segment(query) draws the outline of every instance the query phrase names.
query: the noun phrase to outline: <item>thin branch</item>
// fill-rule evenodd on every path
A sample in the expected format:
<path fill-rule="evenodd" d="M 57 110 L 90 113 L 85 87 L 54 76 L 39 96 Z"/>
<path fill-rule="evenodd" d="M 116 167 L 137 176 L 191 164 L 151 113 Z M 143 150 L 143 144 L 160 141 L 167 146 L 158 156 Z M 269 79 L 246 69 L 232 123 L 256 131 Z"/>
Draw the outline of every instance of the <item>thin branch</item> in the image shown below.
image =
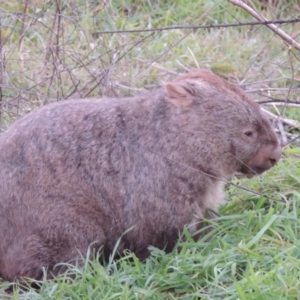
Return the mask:
<path fill-rule="evenodd" d="M 269 100 L 257 101 L 259 104 L 272 104 L 270 103 L 278 105 L 285 103 L 290 104 L 300 105 L 300 101 L 292 101 L 289 99 L 277 99 L 270 97 L 269 96 Z"/>
<path fill-rule="evenodd" d="M 277 106 L 283 107 L 285 106 L 291 108 L 300 108 L 300 104 L 296 104 L 282 101 L 283 102 L 268 102 L 263 105 L 274 106 L 274 105 Z M 261 104 L 261 102 L 257 102 L 260 104 Z"/>
<path fill-rule="evenodd" d="M 300 129 L 300 123 L 297 121 L 290 119 L 284 118 L 280 116 L 278 116 L 270 112 L 269 111 L 262 108 L 263 112 L 273 119 L 281 121 L 281 122 L 286 124 L 292 127 Z"/>
<path fill-rule="evenodd" d="M 288 141 L 287 136 L 282 123 L 280 120 L 278 123 L 278 128 L 280 132 L 281 136 L 282 144 L 282 146 L 284 146 L 288 144 Z"/>
<path fill-rule="evenodd" d="M 257 26 L 273 24 L 281 24 L 296 23 L 300 23 L 300 18 L 297 18 L 293 19 L 285 20 L 267 21 L 251 22 L 239 23 L 235 23 L 229 24 L 225 23 L 219 24 L 197 25 L 189 25 L 183 26 L 185 25 L 177 26 L 170 26 L 155 28 L 140 29 L 126 30 L 117 30 L 97 31 L 93 33 L 97 34 L 109 34 L 130 33 L 156 32 L 170 30 L 176 30 L 180 29 L 183 30 L 187 29 L 197 31 L 195 30 L 201 29 L 222 28 L 232 27 L 251 26 Z"/>
<path fill-rule="evenodd" d="M 288 144 L 290 144 L 295 141 L 299 139 L 300 137 L 300 135 L 298 135 L 298 136 L 289 141 Z M 285 146 L 286 146 L 286 145 L 285 144 Z"/>
<path fill-rule="evenodd" d="M 252 89 L 252 90 L 250 89 L 245 92 L 249 93 L 253 93 L 269 91 L 282 91 L 280 92 L 287 91 L 291 91 L 289 90 L 296 91 L 300 91 L 300 87 L 296 87 L 294 88 L 264 88 Z"/>
<path fill-rule="evenodd" d="M 256 11 L 246 4 L 241 0 L 229 0 L 227 1 L 231 3 L 234 5 L 239 7 L 243 9 L 253 16 L 255 18 L 261 22 L 269 22 L 265 24 L 265 25 L 269 28 L 276 34 L 282 38 L 284 40 L 291 46 L 300 51 L 300 44 L 296 42 L 296 41 L 275 25 L 273 25 L 277 22 L 273 21 L 269 21 L 264 17 L 258 13 Z"/>

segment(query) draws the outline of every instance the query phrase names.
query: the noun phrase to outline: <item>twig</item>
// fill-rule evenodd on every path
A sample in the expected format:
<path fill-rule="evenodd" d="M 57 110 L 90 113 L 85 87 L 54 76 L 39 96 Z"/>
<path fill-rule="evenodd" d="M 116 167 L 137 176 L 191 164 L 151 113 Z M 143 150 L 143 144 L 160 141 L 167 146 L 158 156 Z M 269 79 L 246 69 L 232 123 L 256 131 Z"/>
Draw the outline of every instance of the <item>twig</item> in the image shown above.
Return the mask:
<path fill-rule="evenodd" d="M 147 90 L 148 89 L 142 88 L 137 88 L 130 86 L 123 85 L 119 83 L 115 83 L 116 86 L 124 90 L 128 90 L 137 92 L 142 93 L 146 92 Z"/>
<path fill-rule="evenodd" d="M 300 138 L 300 135 L 298 135 L 298 136 L 289 141 L 288 144 L 289 144 L 295 141 Z M 286 145 L 285 144 L 285 146 L 286 146 Z"/>
<path fill-rule="evenodd" d="M 272 30 L 273 32 L 279 36 L 289 44 L 293 47 L 299 51 L 300 51 L 300 44 L 298 43 L 292 38 L 279 28 L 275 25 L 275 21 L 264 25 L 266 26 Z M 246 4 L 241 0 L 228 0 L 228 2 L 229 2 L 236 6 L 240 7 L 246 11 L 250 14 L 255 18 L 261 22 L 269 22 L 266 18 L 262 16 L 249 6 Z"/>
<path fill-rule="evenodd" d="M 21 50 L 21 46 L 25 35 L 26 29 L 25 31 L 25 26 L 26 20 L 25 22 L 27 15 L 28 3 L 29 1 L 27 0 L 23 1 L 25 2 L 24 6 L 24 10 L 21 21 L 21 27 L 19 35 L 20 35 L 19 42 L 19 50 Z"/>
<path fill-rule="evenodd" d="M 283 103 L 291 104 L 300 105 L 300 101 L 293 101 L 288 98 L 286 99 L 277 99 L 272 97 L 266 96 L 264 96 L 270 99 L 268 100 L 256 101 L 260 104 L 272 104 L 270 103 L 274 104 L 279 105 Z"/>
<path fill-rule="evenodd" d="M 270 112 L 269 111 L 262 108 L 263 112 L 273 119 L 281 121 L 281 122 L 286 124 L 292 127 L 300 129 L 300 125 L 299 122 L 296 121 L 291 119 L 284 118 L 280 116 L 276 116 L 276 115 Z"/>
<path fill-rule="evenodd" d="M 236 23 L 229 24 L 227 23 L 216 24 L 202 25 L 189 25 L 183 26 L 185 25 L 177 26 L 170 26 L 155 28 L 138 29 L 128 30 L 115 30 L 97 31 L 93 33 L 102 34 L 109 34 L 132 33 L 155 32 L 157 32 L 169 30 L 186 30 L 186 29 L 195 31 L 199 29 L 225 28 L 232 27 L 252 26 L 256 26 L 272 24 L 281 24 L 294 23 L 298 23 L 300 22 L 300 18 L 296 18 L 294 19 L 285 20 L 267 21 L 254 22 Z"/>
<path fill-rule="evenodd" d="M 280 132 L 281 136 L 282 144 L 282 146 L 284 146 L 288 144 L 288 141 L 286 133 L 283 126 L 282 121 L 278 121 L 278 128 Z"/>
<path fill-rule="evenodd" d="M 284 106 L 292 108 L 300 108 L 300 104 L 291 103 L 282 101 L 283 102 L 273 102 L 271 101 L 263 104 L 269 106 L 271 105 L 272 106 L 276 105 L 274 106 Z M 262 104 L 264 103 L 259 102 L 257 103 Z"/>
<path fill-rule="evenodd" d="M 300 88 L 298 87 L 294 87 L 296 88 L 264 88 L 252 89 L 252 90 L 250 89 L 245 92 L 249 93 L 253 93 L 269 91 L 291 91 L 289 90 L 296 91 L 300 91 Z"/>

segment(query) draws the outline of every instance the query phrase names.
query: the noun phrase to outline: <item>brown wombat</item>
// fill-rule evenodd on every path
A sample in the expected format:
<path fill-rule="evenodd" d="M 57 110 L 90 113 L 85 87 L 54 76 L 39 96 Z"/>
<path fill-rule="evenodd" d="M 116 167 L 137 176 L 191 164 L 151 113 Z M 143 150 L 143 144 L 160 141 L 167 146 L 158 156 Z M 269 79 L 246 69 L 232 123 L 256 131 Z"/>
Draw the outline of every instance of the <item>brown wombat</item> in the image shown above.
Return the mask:
<path fill-rule="evenodd" d="M 216 210 L 223 198 L 222 186 L 224 182 L 238 172 L 250 177 L 271 168 L 280 158 L 281 150 L 274 131 L 257 103 L 251 100 L 241 89 L 206 70 L 195 70 L 174 80 L 155 90 L 132 98 L 112 98 L 63 101 L 45 106 L 30 113 L 13 124 L 0 138 L 0 277 L 10 281 L 22 277 L 41 278 L 43 266 L 47 269 L 49 278 L 61 271 L 55 264 L 70 261 L 86 254 L 90 245 L 96 250 L 102 249 L 107 256 L 114 247 L 116 242 L 129 227 L 133 229 L 123 236 L 119 248 L 120 253 L 128 248 L 141 258 L 147 257 L 149 244 L 170 252 L 185 224 L 192 233 L 199 229 L 204 216 L 212 217 L 210 210 Z"/>

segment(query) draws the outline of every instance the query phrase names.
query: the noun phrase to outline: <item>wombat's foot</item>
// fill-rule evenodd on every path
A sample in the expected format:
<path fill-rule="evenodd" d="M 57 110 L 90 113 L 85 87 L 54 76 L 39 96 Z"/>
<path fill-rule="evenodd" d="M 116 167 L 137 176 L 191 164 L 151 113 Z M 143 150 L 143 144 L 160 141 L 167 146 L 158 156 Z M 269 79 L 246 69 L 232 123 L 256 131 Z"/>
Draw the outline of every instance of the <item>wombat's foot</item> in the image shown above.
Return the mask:
<path fill-rule="evenodd" d="M 2 275 L 6 280 L 13 281 L 17 279 L 19 280 L 22 278 L 27 277 L 39 280 L 43 277 L 43 268 L 53 267 L 53 262 L 51 250 L 52 250 L 38 234 L 34 234 L 29 236 L 26 240 L 22 240 L 16 245 L 11 245 L 9 252 L 4 256 L 3 260 L 3 264 L 1 267 Z"/>
<path fill-rule="evenodd" d="M 70 238 L 60 232 L 59 235 L 45 237 L 41 234 L 32 234 L 25 240 L 18 241 L 18 244 L 11 246 L 8 254 L 4 255 L 3 262 L 1 269 L 1 274 L 4 279 L 10 281 L 22 281 L 27 278 L 31 278 L 37 280 L 41 280 L 46 273 L 48 279 L 52 278 L 67 269 L 66 265 L 57 263 L 66 263 L 78 260 L 80 265 L 81 258 L 85 256 L 90 246 L 92 247 L 91 253 L 95 254 L 95 250 L 97 251 L 101 248 L 99 243 L 93 243 L 92 245 L 82 244 L 77 247 L 70 240 Z M 77 235 L 81 231 L 77 228 Z"/>

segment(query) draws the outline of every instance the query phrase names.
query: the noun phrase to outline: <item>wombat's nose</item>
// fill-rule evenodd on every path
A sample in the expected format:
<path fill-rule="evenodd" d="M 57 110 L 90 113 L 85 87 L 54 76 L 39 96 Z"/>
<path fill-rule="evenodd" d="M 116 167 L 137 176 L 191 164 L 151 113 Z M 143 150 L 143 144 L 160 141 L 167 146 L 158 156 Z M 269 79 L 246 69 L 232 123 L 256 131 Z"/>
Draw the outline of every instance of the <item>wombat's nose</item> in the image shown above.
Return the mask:
<path fill-rule="evenodd" d="M 279 160 L 281 156 L 282 152 L 281 148 L 279 145 L 273 152 L 269 158 L 269 162 L 270 161 L 272 166 L 274 166 Z"/>

